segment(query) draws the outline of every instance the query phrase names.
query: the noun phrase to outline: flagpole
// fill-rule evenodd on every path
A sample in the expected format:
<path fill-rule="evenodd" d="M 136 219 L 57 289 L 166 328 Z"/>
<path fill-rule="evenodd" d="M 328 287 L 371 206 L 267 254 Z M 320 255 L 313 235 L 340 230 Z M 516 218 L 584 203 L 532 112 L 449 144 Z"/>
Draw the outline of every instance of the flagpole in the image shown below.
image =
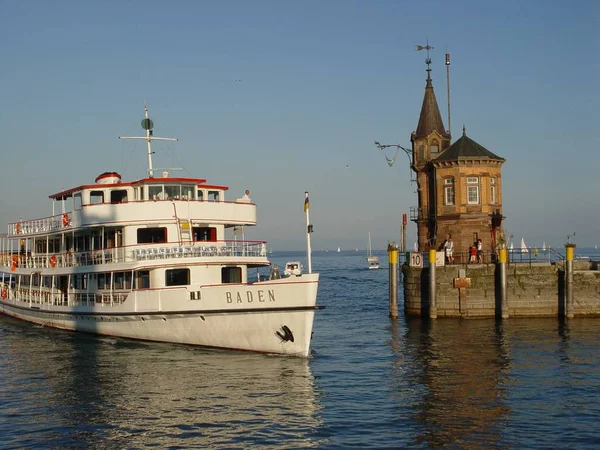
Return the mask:
<path fill-rule="evenodd" d="M 307 253 L 308 273 L 312 273 L 311 249 L 310 233 L 312 232 L 312 226 L 310 225 L 309 214 L 309 196 L 308 191 L 305 191 L 305 198 L 304 207 L 306 218 L 306 227 L 307 249 Z"/>

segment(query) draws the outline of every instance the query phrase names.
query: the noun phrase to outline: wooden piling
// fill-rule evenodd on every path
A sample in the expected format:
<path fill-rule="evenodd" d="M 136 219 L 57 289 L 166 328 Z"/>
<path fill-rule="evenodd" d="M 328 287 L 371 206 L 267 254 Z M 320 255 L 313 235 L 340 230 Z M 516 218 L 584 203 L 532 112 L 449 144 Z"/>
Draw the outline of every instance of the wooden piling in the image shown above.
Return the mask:
<path fill-rule="evenodd" d="M 574 243 L 568 243 L 565 245 L 566 251 L 565 282 L 565 291 L 566 303 L 565 308 L 566 318 L 573 318 L 574 316 L 573 282 L 573 270 L 574 250 L 576 246 Z"/>
<path fill-rule="evenodd" d="M 398 250 L 394 242 L 389 242 L 388 245 L 389 277 L 389 317 L 393 319 L 398 319 Z"/>
<path fill-rule="evenodd" d="M 430 248 L 429 253 L 429 267 L 430 271 L 429 284 L 429 319 L 437 319 L 436 293 L 436 259 L 437 253 L 435 248 Z"/>
<path fill-rule="evenodd" d="M 507 259 L 507 252 L 506 248 L 500 248 L 498 257 L 499 270 L 499 274 L 500 304 L 500 312 L 502 319 L 506 319 L 509 317 L 508 310 L 507 294 L 506 290 L 507 284 L 507 275 L 506 271 Z"/>

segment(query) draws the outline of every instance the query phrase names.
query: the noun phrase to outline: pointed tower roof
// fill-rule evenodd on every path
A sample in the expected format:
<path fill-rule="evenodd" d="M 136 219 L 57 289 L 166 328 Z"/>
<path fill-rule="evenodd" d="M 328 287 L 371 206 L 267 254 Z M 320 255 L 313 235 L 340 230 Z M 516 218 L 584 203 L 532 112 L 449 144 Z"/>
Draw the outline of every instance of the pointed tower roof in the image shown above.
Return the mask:
<path fill-rule="evenodd" d="M 467 136 L 465 127 L 463 125 L 463 136 L 455 142 L 438 156 L 433 162 L 450 161 L 455 161 L 467 159 L 493 160 L 503 162 L 506 160 L 498 156 L 488 150 Z"/>
<path fill-rule="evenodd" d="M 430 74 L 431 69 L 428 66 L 427 73 L 427 77 L 425 91 L 420 115 L 417 128 L 414 137 L 428 137 L 433 131 L 437 131 L 441 136 L 450 137 L 444 126 L 435 95 Z"/>

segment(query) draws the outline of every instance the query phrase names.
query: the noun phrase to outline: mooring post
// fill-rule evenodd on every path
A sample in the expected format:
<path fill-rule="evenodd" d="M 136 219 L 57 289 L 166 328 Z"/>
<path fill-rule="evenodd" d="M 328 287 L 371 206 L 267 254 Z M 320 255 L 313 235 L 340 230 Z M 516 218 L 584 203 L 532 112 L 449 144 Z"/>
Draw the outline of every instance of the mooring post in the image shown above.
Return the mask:
<path fill-rule="evenodd" d="M 508 306 L 506 290 L 507 280 L 506 270 L 507 258 L 507 251 L 504 247 L 499 249 L 499 260 L 500 294 L 500 311 L 502 319 L 506 319 L 509 317 L 508 310 Z"/>
<path fill-rule="evenodd" d="M 575 244 L 569 242 L 565 245 L 566 251 L 566 261 L 565 284 L 566 308 L 565 307 L 566 317 L 569 318 L 574 318 L 573 279 L 573 265 Z"/>
<path fill-rule="evenodd" d="M 397 319 L 398 317 L 398 250 L 394 242 L 388 242 L 389 279 L 389 314 L 390 318 Z"/>
<path fill-rule="evenodd" d="M 429 248 L 429 267 L 430 271 L 429 288 L 429 319 L 437 319 L 436 293 L 436 257 L 437 253 L 435 248 Z"/>

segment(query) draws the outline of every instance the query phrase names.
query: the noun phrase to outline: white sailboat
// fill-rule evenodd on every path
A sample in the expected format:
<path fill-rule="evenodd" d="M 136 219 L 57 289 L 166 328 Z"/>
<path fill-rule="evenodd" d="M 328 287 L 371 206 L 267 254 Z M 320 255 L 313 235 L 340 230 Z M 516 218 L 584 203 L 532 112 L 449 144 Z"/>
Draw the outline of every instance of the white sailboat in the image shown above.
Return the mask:
<path fill-rule="evenodd" d="M 337 252 L 341 252 L 341 248 L 339 246 L 337 249 Z"/>
<path fill-rule="evenodd" d="M 368 238 L 368 254 L 366 259 L 369 264 L 369 269 L 377 269 L 380 267 L 379 264 L 379 257 L 372 254 L 371 239 L 371 235 L 369 231 Z"/>
<path fill-rule="evenodd" d="M 529 251 L 527 245 L 525 243 L 524 238 L 521 239 L 520 249 L 521 253 L 529 253 Z"/>
<path fill-rule="evenodd" d="M 545 241 L 544 240 L 542 247 L 542 251 L 546 251 L 547 250 Z"/>

